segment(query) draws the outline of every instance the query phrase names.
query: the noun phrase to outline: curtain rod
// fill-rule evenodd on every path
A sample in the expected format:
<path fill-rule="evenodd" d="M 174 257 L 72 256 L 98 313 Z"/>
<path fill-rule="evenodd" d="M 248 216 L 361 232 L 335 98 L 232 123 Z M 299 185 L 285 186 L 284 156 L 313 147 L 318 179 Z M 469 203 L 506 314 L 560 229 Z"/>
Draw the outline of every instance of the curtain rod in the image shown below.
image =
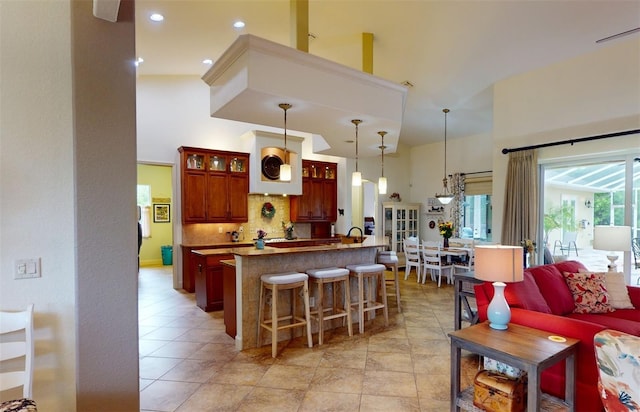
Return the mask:
<path fill-rule="evenodd" d="M 486 170 L 486 171 L 468 172 L 462 172 L 459 174 L 464 175 L 472 175 L 477 174 L 492 173 L 492 170 Z"/>
<path fill-rule="evenodd" d="M 509 149 L 505 148 L 501 149 L 503 154 L 507 154 L 513 152 L 521 151 L 540 148 L 554 146 L 577 143 L 608 138 L 640 133 L 640 129 L 634 129 L 630 130 L 606 134 L 567 140 L 547 143 L 540 144 Z"/>

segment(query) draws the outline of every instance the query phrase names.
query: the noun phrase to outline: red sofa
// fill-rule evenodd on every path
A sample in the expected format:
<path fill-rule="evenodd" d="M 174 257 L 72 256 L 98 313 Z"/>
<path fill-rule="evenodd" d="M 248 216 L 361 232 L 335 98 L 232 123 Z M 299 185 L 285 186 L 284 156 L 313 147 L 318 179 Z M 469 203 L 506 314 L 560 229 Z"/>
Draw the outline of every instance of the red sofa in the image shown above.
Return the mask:
<path fill-rule="evenodd" d="M 571 292 L 564 279 L 563 272 L 575 273 L 586 269 L 579 261 L 565 261 L 525 269 L 523 282 L 508 284 L 505 290 L 505 297 L 511 308 L 512 323 L 547 331 L 555 335 L 580 339 L 577 356 L 576 393 L 576 411 L 603 411 L 597 387 L 598 373 L 593 342 L 595 334 L 604 329 L 614 329 L 640 337 L 640 287 L 627 286 L 630 298 L 635 309 L 617 309 L 613 312 L 593 314 L 573 313 L 575 305 Z M 541 377 L 541 390 L 560 398 L 564 397 L 565 378 L 563 361 L 544 371 Z M 489 303 L 493 296 L 493 286 L 489 281 L 475 286 L 476 299 L 480 321 L 487 320 L 486 311 Z"/>

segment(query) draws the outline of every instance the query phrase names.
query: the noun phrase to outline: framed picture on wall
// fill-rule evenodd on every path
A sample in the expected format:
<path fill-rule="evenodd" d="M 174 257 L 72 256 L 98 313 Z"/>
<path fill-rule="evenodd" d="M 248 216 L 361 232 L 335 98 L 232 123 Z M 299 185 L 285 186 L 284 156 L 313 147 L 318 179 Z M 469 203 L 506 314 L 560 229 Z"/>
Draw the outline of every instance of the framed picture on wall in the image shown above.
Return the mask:
<path fill-rule="evenodd" d="M 170 204 L 153 204 L 153 213 L 154 211 L 153 217 L 154 223 L 170 223 Z"/>

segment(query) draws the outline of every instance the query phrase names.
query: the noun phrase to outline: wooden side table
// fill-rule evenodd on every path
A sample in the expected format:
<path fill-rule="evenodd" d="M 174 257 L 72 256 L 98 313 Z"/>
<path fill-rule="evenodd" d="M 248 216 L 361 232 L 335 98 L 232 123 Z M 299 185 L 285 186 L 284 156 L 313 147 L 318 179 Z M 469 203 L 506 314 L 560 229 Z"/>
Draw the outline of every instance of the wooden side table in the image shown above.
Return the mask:
<path fill-rule="evenodd" d="M 566 338 L 563 343 L 549 338 L 555 338 L 548 332 L 511 323 L 507 330 L 497 330 L 490 328 L 488 322 L 482 323 L 449 333 L 451 340 L 451 411 L 459 411 L 464 396 L 460 389 L 461 349 L 500 361 L 512 366 L 526 371 L 528 375 L 528 386 L 527 411 L 541 411 L 542 397 L 540 386 L 540 376 L 543 370 L 566 358 L 565 403 L 569 411 L 574 411 L 575 399 L 575 358 L 579 339 Z"/>
<path fill-rule="evenodd" d="M 474 272 L 464 272 L 460 273 L 454 273 L 454 295 L 455 299 L 454 304 L 454 329 L 459 331 L 463 320 L 468 321 L 472 326 L 478 322 L 478 316 L 477 311 L 473 310 L 470 305 L 468 299 L 470 297 L 475 297 L 475 294 L 473 290 L 473 285 L 483 283 L 483 281 L 475 278 L 474 276 Z M 462 308 L 464 306 L 467 316 L 463 316 Z"/>

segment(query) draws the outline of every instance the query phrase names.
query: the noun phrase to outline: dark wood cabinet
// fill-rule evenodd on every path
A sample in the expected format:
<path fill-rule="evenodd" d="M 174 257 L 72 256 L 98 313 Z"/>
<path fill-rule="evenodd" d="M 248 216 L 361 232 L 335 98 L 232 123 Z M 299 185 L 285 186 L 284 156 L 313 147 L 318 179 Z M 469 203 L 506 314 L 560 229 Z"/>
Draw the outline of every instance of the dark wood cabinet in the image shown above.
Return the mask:
<path fill-rule="evenodd" d="M 302 160 L 302 182 L 303 194 L 298 196 L 292 196 L 290 203 L 290 220 L 296 222 L 335 222 L 337 219 L 337 163 Z"/>
<path fill-rule="evenodd" d="M 206 312 L 213 311 L 222 310 L 224 305 L 223 274 L 223 269 L 222 260 L 232 259 L 234 255 L 228 254 L 211 255 L 205 256 L 196 254 L 195 260 L 196 264 L 195 283 L 196 305 Z"/>
<path fill-rule="evenodd" d="M 225 260 L 223 263 L 223 274 L 224 318 L 225 330 L 228 335 L 235 339 L 237 331 L 236 298 L 236 265 L 234 260 Z"/>
<path fill-rule="evenodd" d="M 245 153 L 219 151 L 187 147 L 180 147 L 182 196 L 182 222 L 186 224 L 191 223 L 213 223 L 244 222 L 248 221 L 249 161 L 249 154 Z"/>

